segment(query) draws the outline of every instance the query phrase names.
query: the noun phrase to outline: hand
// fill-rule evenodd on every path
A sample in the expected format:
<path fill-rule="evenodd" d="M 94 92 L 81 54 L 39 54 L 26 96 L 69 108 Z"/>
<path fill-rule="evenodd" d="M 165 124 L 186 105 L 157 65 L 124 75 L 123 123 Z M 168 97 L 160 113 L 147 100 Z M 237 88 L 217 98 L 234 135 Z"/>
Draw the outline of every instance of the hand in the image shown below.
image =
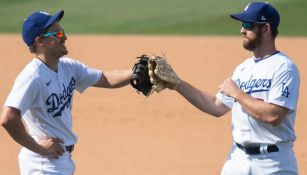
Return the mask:
<path fill-rule="evenodd" d="M 164 57 L 152 55 L 148 62 L 150 80 L 153 85 L 153 89 L 157 92 L 160 92 L 166 88 L 168 88 L 172 90 L 176 90 L 180 84 L 182 82 L 181 81 L 179 77 L 171 66 L 171 65 L 167 63 L 166 59 Z"/>
<path fill-rule="evenodd" d="M 139 57 L 136 58 L 139 58 L 138 62 L 133 66 L 132 71 L 132 75 L 130 81 L 131 86 L 137 90 L 137 92 L 141 92 L 144 94 L 142 95 L 149 96 L 152 92 L 152 83 L 150 82 L 150 78 L 148 73 L 148 64 L 149 56 L 145 55 L 143 55 Z"/>
<path fill-rule="evenodd" d="M 238 94 L 241 90 L 231 78 L 227 78 L 222 84 L 218 86 L 219 90 L 217 90 L 227 96 L 229 96 L 236 99 L 236 98 Z"/>
<path fill-rule="evenodd" d="M 63 155 L 64 151 L 65 152 L 62 139 L 56 138 L 45 138 L 47 139 L 42 139 L 38 141 L 38 143 L 42 148 L 41 152 L 39 154 L 45 157 L 50 158 L 56 159 L 60 157 L 59 156 Z"/>

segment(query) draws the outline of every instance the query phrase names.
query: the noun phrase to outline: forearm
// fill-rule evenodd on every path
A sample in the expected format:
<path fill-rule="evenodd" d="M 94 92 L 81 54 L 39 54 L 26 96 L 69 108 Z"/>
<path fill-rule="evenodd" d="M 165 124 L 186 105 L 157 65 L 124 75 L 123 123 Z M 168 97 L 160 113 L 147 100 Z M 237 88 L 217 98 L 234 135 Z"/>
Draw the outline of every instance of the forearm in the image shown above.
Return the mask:
<path fill-rule="evenodd" d="M 3 119 L 2 118 L 1 124 L 6 130 L 9 134 L 16 142 L 30 150 L 36 153 L 40 154 L 42 151 L 42 147 L 27 133 L 26 129 L 23 124 L 21 120 L 9 121 L 3 121 Z"/>
<path fill-rule="evenodd" d="M 219 87 L 219 92 L 220 92 L 235 99 L 243 108 L 250 116 L 260 121 L 274 125 L 279 125 L 287 115 L 289 111 L 289 109 L 273 104 L 267 103 L 262 100 L 256 99 L 242 91 L 231 78 L 227 78 Z"/>
<path fill-rule="evenodd" d="M 132 75 L 132 71 L 130 70 L 116 70 L 112 71 L 104 72 L 100 80 L 95 86 L 95 87 L 112 88 L 119 88 L 127 85 L 131 82 L 130 81 Z"/>
<path fill-rule="evenodd" d="M 268 123 L 273 125 L 277 125 L 280 124 L 286 115 L 288 111 L 286 108 L 280 109 L 283 107 L 278 107 L 275 105 L 267 103 L 262 100 L 256 99 L 247 94 L 242 91 L 241 91 L 239 92 L 238 92 L 235 98 L 240 104 L 247 112 L 252 117 L 263 122 Z"/>
<path fill-rule="evenodd" d="M 4 107 L 0 120 L 0 124 L 6 129 L 9 134 L 16 142 L 30 150 L 36 153 L 49 158 L 57 158 L 63 154 L 65 150 L 61 144 L 63 144 L 62 140 L 58 138 L 46 138 L 36 141 L 28 134 L 24 125 L 22 122 L 19 109 L 8 107 Z"/>
<path fill-rule="evenodd" d="M 229 109 L 223 105 L 217 102 L 216 97 L 205 92 L 203 92 L 197 89 L 191 85 L 184 81 L 182 81 L 178 86 L 176 89 L 176 91 L 182 95 L 185 99 L 189 101 L 189 102 L 200 110 L 213 116 L 218 117 L 225 114 Z"/>

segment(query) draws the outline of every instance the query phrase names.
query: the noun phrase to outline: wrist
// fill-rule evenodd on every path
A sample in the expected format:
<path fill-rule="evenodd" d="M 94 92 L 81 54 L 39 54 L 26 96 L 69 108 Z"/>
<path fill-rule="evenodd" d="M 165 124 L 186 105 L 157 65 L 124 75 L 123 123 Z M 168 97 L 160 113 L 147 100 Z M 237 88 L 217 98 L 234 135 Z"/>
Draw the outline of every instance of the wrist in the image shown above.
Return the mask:
<path fill-rule="evenodd" d="M 244 92 L 240 90 L 238 90 L 235 94 L 234 92 L 233 98 L 237 101 L 239 101 L 239 99 L 240 99 Z"/>
<path fill-rule="evenodd" d="M 181 79 L 178 83 L 174 84 L 174 86 L 170 89 L 173 90 L 179 91 L 179 90 L 182 84 L 182 83 Z"/>
<path fill-rule="evenodd" d="M 35 152 L 40 155 L 46 155 L 46 150 L 40 141 L 36 142 L 35 141 L 36 145 L 34 147 L 35 150 L 31 150 L 34 152 Z"/>
<path fill-rule="evenodd" d="M 45 151 L 43 147 L 39 145 L 38 144 L 35 148 L 35 150 L 32 150 L 35 152 L 40 155 L 45 155 Z"/>

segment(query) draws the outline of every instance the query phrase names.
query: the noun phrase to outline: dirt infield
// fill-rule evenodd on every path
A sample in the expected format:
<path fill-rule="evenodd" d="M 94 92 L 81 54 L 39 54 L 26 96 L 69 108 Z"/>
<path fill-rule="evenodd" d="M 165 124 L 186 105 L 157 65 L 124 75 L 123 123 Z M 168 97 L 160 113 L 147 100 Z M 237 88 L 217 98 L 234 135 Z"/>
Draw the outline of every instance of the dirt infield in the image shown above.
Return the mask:
<path fill-rule="evenodd" d="M 217 119 L 201 112 L 187 102 L 175 92 L 167 90 L 159 94 L 153 94 L 149 99 L 138 94 L 129 86 L 116 90 L 108 90 L 91 88 L 82 94 L 76 93 L 73 105 L 74 125 L 74 131 L 80 137 L 73 153 L 73 157 L 77 166 L 76 175 L 196 175 L 214 175 L 219 173 L 231 147 L 230 120 L 230 114 Z M 216 93 L 217 87 L 225 78 L 229 77 L 237 64 L 241 62 L 251 54 L 243 49 L 240 37 L 216 37 L 122 36 L 83 36 L 69 35 L 67 45 L 70 57 L 75 58 L 91 66 L 105 70 L 129 68 L 134 64 L 136 56 L 143 54 L 164 54 L 180 76 L 195 86 L 211 93 Z M 295 151 L 297 156 L 300 174 L 307 174 L 307 129 L 306 125 L 307 105 L 306 81 L 307 75 L 306 52 L 307 38 L 277 38 L 278 49 L 288 54 L 297 64 L 300 70 L 301 78 L 300 95 L 296 128 L 297 139 L 295 143 Z M 0 51 L 2 64 L 0 64 L 0 103 L 2 107 L 16 76 L 32 57 L 18 35 L 0 35 Z M 0 174 L 11 175 L 18 175 L 18 170 L 17 156 L 20 148 L 8 135 L 3 128 L 0 128 Z"/>

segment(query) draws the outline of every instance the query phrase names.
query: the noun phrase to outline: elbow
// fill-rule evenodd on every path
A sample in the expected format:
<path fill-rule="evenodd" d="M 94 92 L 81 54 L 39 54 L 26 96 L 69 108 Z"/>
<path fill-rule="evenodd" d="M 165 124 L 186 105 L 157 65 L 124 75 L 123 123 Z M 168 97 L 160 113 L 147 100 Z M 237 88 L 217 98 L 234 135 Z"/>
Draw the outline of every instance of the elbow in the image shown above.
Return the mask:
<path fill-rule="evenodd" d="M 0 116 L 0 124 L 3 128 L 7 123 L 7 122 L 4 117 L 3 115 L 3 111 Z"/>
<path fill-rule="evenodd" d="M 211 112 L 211 116 L 212 115 L 217 118 L 221 117 L 227 113 L 230 109 L 228 107 L 224 106 L 221 108 L 214 108 L 215 110 Z"/>
<path fill-rule="evenodd" d="M 281 124 L 283 120 L 279 119 L 275 119 L 271 121 L 270 120 L 270 124 L 274 126 L 277 126 Z"/>
<path fill-rule="evenodd" d="M 218 111 L 209 111 L 211 112 L 202 111 L 209 114 L 215 117 L 216 118 L 218 118 L 224 115 L 225 113 L 226 112 Z"/>
<path fill-rule="evenodd" d="M 15 123 L 17 120 L 17 119 L 21 120 L 20 116 L 20 112 L 19 111 L 12 108 L 6 108 L 5 110 L 4 108 L 4 112 L 3 110 L 0 117 L 0 125 L 6 129 L 13 127 Z"/>
<path fill-rule="evenodd" d="M 6 118 L 2 117 L 0 120 L 0 123 L 3 128 L 9 132 L 15 129 L 16 127 L 16 120 L 10 118 Z"/>
<path fill-rule="evenodd" d="M 0 125 L 5 128 L 9 125 L 9 121 L 7 120 L 3 117 L 1 117 L 0 120 Z"/>
<path fill-rule="evenodd" d="M 216 118 L 218 118 L 224 115 L 228 112 L 229 109 L 224 108 L 222 109 L 213 109 L 209 111 L 205 110 L 202 110 L 202 111 L 211 115 L 215 117 Z"/>
<path fill-rule="evenodd" d="M 218 118 L 222 116 L 223 114 L 220 113 L 215 111 L 208 111 L 204 109 L 200 108 L 199 109 L 199 110 L 206 114 L 208 114 L 216 118 Z"/>
<path fill-rule="evenodd" d="M 272 125 L 273 126 L 277 126 L 281 124 L 283 122 L 284 116 L 271 116 L 267 118 L 264 122 Z"/>
<path fill-rule="evenodd" d="M 2 127 L 7 128 L 11 125 L 11 119 L 10 121 L 7 117 L 3 117 L 3 115 L 0 119 L 0 123 Z"/>
<path fill-rule="evenodd" d="M 224 115 L 225 114 L 221 113 L 215 112 L 217 113 L 213 113 L 212 115 L 217 118 L 218 118 Z"/>
<path fill-rule="evenodd" d="M 284 120 L 287 116 L 289 112 L 289 109 L 283 107 L 279 107 L 273 106 L 270 110 L 270 112 L 262 115 L 263 116 L 258 116 L 260 117 L 264 120 L 263 121 L 267 123 L 272 125 L 273 126 L 279 126 Z"/>

